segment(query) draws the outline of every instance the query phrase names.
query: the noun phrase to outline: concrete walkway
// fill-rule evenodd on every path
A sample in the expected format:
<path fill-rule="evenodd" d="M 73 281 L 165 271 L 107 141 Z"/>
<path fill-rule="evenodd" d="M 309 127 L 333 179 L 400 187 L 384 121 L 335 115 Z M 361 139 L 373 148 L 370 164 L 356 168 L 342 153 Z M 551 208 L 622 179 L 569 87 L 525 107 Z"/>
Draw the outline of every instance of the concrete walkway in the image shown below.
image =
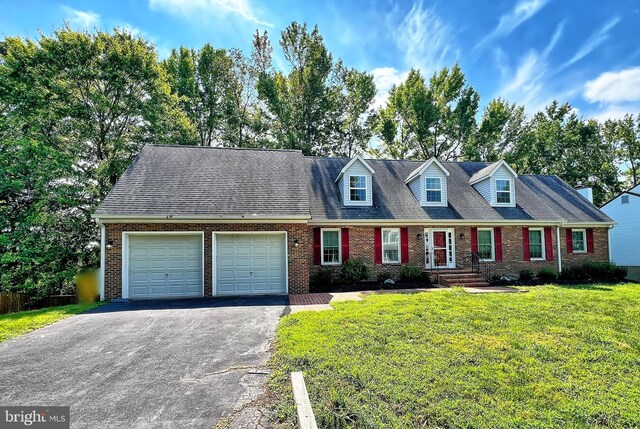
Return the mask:
<path fill-rule="evenodd" d="M 316 293 L 293 295 L 289 295 L 290 314 L 305 311 L 315 311 L 334 310 L 330 303 L 344 301 L 356 301 L 361 300 L 364 296 L 380 294 L 407 294 L 438 291 L 449 288 L 443 287 L 435 287 L 431 288 L 405 289 L 387 289 L 363 291 L 324 293 Z M 522 293 L 526 291 L 504 286 L 490 286 L 486 287 L 462 287 L 466 292 L 472 294 L 497 293 Z"/>

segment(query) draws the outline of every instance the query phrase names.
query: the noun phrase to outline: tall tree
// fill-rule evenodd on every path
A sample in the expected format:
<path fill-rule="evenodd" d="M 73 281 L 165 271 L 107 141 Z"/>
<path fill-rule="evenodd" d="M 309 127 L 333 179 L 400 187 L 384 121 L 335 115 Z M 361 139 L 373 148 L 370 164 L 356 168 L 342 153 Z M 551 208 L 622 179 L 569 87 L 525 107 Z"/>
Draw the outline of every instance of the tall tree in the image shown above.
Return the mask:
<path fill-rule="evenodd" d="M 606 121 L 605 128 L 614 135 L 618 148 L 618 152 L 621 163 L 628 168 L 623 172 L 627 177 L 629 187 L 634 187 L 640 184 L 640 114 L 637 115 L 635 120 L 632 114 L 627 114 L 624 118 L 618 121 Z"/>

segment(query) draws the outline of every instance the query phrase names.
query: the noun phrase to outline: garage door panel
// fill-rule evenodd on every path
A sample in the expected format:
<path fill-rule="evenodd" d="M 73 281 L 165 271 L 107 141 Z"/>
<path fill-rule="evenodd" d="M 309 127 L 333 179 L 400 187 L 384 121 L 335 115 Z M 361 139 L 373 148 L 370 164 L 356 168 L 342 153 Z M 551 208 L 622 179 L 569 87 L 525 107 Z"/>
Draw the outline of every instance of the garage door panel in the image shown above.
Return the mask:
<path fill-rule="evenodd" d="M 202 296 L 202 236 L 193 234 L 177 235 L 136 235 L 132 233 L 129 237 L 129 297 L 133 299 L 140 298 L 150 298 Z"/>
<path fill-rule="evenodd" d="M 269 234 L 253 233 L 251 234 L 217 234 L 215 240 L 215 264 L 216 294 L 223 295 L 236 295 L 278 293 L 286 293 L 286 263 L 285 240 L 284 234 Z"/>

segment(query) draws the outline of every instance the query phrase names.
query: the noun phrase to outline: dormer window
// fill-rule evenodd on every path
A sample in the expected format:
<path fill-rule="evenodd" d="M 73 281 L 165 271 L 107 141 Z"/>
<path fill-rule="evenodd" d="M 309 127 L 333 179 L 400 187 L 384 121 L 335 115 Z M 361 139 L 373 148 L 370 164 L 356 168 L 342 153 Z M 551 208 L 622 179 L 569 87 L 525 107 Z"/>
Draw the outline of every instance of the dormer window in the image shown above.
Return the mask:
<path fill-rule="evenodd" d="M 360 175 L 349 175 L 349 200 L 352 202 L 363 202 L 367 201 L 366 176 Z"/>
<path fill-rule="evenodd" d="M 438 177 L 425 177 L 425 197 L 427 203 L 442 203 L 442 178 Z"/>
<path fill-rule="evenodd" d="M 495 179 L 496 195 L 496 200 L 497 204 L 511 204 L 511 181 L 506 179 Z"/>

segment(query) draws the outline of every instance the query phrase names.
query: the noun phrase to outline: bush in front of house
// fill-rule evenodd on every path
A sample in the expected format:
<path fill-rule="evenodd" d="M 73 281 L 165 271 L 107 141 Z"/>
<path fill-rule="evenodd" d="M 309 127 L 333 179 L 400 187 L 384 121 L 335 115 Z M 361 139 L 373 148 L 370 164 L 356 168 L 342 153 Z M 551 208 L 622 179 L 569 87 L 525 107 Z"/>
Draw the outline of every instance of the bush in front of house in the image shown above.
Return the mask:
<path fill-rule="evenodd" d="M 533 280 L 534 276 L 534 272 L 528 269 L 524 269 L 519 272 L 519 281 L 526 282 Z"/>
<path fill-rule="evenodd" d="M 367 264 L 361 259 L 349 259 L 343 264 L 341 272 L 341 277 L 344 282 L 350 284 L 356 284 L 366 280 L 369 278 L 369 268 Z"/>
<path fill-rule="evenodd" d="M 538 271 L 537 276 L 537 277 L 540 281 L 548 283 L 552 282 L 556 280 L 558 276 L 556 271 L 549 267 L 545 267 Z"/>
<path fill-rule="evenodd" d="M 310 292 L 326 292 L 330 290 L 333 282 L 333 274 L 331 269 L 326 267 L 321 267 L 315 274 L 311 276 L 310 285 Z"/>
<path fill-rule="evenodd" d="M 422 268 L 414 265 L 404 265 L 401 269 L 399 274 L 399 278 L 401 281 L 410 282 L 422 280 L 423 276 L 423 272 Z"/>
<path fill-rule="evenodd" d="M 558 279 L 565 282 L 619 282 L 625 279 L 629 271 L 625 267 L 621 267 L 609 262 L 585 262 L 584 264 L 563 269 Z"/>
<path fill-rule="evenodd" d="M 390 279 L 394 280 L 394 275 L 389 271 L 383 271 L 376 276 L 376 281 L 381 284 L 383 284 L 386 280 Z"/>

